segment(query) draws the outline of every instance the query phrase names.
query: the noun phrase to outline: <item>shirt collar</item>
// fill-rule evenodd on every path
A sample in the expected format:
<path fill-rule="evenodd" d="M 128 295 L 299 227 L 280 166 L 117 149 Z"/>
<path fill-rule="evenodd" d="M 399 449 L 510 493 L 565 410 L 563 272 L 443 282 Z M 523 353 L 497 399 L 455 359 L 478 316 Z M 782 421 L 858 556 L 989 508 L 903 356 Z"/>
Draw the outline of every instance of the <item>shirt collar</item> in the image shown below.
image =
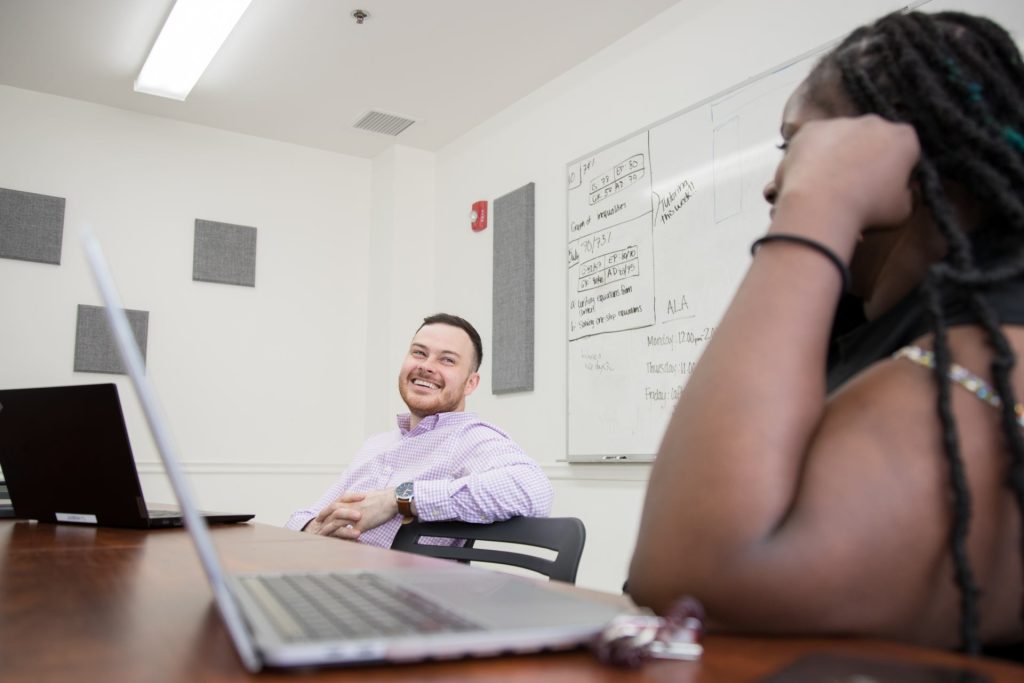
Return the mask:
<path fill-rule="evenodd" d="M 473 422 L 477 420 L 477 416 L 473 413 L 465 411 L 446 412 L 430 415 L 421 419 L 415 430 L 410 430 L 411 418 L 411 413 L 402 413 L 397 415 L 396 419 L 398 427 L 403 435 L 414 433 L 427 432 L 440 427 Z"/>

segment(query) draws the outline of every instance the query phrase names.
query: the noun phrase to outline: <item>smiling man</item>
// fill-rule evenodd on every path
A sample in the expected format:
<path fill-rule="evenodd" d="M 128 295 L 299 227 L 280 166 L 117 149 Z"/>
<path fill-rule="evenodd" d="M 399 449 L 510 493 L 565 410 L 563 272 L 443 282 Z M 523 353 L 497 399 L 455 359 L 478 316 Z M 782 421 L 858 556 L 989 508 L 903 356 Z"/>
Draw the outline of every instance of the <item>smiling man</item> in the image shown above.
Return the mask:
<path fill-rule="evenodd" d="M 413 338 L 399 373 L 398 389 L 410 412 L 397 415 L 398 429 L 369 438 L 342 476 L 313 506 L 295 511 L 285 527 L 389 548 L 405 517 L 418 517 L 424 521 L 458 520 L 484 524 L 517 516 L 548 516 L 554 492 L 545 474 L 506 433 L 465 410 L 466 398 L 479 386 L 482 346 L 479 334 L 469 322 L 457 316 L 442 313 L 425 318 Z"/>

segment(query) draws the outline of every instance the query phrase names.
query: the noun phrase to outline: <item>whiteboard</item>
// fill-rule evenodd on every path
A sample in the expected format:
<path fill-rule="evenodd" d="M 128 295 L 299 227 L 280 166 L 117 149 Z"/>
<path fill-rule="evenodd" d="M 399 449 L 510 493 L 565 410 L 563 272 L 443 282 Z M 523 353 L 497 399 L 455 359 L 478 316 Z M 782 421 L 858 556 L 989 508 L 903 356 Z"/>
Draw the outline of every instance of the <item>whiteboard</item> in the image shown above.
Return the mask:
<path fill-rule="evenodd" d="M 569 461 L 643 461 L 653 459 L 679 395 L 750 262 L 750 243 L 769 226 L 768 206 L 761 193 L 781 158 L 779 129 L 785 101 L 810 70 L 825 46 L 567 164 L 567 452 Z"/>

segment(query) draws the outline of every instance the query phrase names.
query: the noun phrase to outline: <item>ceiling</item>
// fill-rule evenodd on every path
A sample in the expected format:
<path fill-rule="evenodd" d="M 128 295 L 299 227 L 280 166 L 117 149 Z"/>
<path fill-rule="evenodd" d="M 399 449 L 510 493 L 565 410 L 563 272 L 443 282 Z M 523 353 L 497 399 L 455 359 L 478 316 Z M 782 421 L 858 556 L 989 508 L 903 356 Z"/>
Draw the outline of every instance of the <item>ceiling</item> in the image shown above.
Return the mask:
<path fill-rule="evenodd" d="M 396 142 L 425 150 L 436 150 L 619 39 L 680 0 L 282 0 L 254 0 L 185 102 L 134 93 L 132 84 L 173 4 L 173 0 L 0 0 L 0 84 L 73 98 L 142 113 L 363 157 L 372 157 Z M 397 137 L 353 128 L 353 124 L 371 109 L 417 121 Z M 370 15 L 360 26 L 351 15 L 358 8 Z"/>

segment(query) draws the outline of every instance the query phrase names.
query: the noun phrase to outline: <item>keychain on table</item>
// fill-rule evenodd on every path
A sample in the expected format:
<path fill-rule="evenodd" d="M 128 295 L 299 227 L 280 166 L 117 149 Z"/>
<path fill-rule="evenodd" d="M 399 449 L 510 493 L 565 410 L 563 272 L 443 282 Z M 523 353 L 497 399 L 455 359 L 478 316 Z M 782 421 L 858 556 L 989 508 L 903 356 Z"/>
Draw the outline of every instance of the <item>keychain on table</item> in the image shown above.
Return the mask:
<path fill-rule="evenodd" d="M 627 668 L 636 668 L 649 659 L 671 659 L 692 661 L 700 659 L 703 649 L 700 641 L 703 634 L 704 612 L 703 606 L 693 597 L 684 597 L 676 602 L 664 617 L 648 614 L 624 615 L 614 618 L 592 642 L 591 647 L 601 662 Z"/>

